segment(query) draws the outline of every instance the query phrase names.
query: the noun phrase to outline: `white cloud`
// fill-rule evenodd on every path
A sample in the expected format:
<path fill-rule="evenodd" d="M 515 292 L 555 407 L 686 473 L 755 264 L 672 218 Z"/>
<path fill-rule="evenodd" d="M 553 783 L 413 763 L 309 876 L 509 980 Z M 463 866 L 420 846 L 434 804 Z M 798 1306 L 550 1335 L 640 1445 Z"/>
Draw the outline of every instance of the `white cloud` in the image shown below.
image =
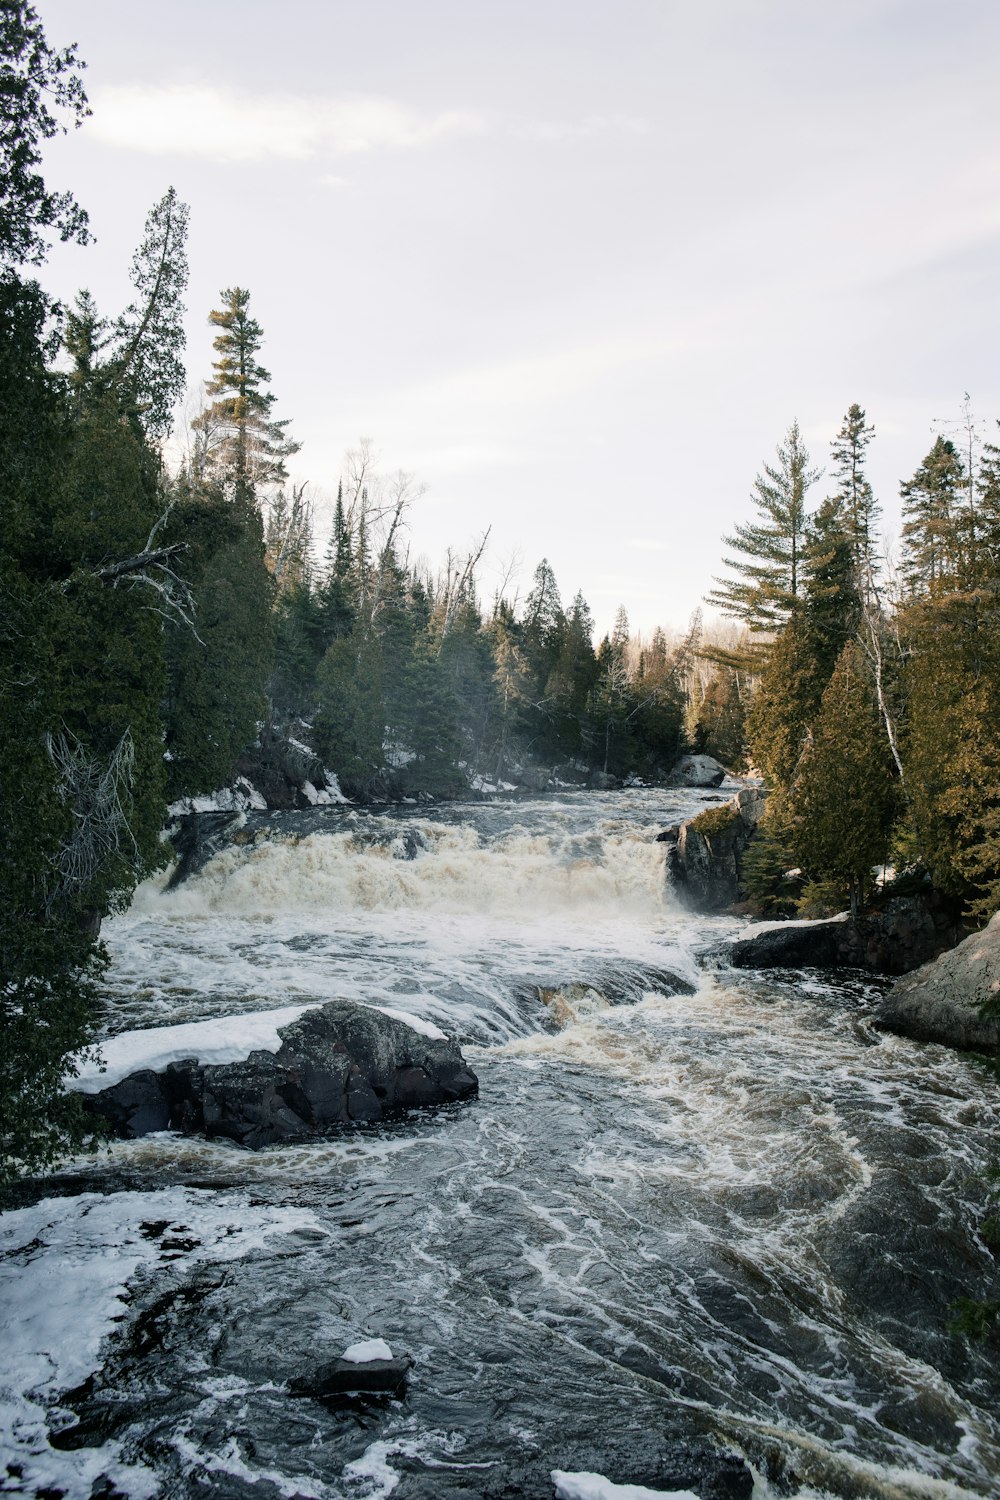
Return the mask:
<path fill-rule="evenodd" d="M 448 137 L 478 132 L 484 124 L 475 112 L 451 110 L 425 116 L 394 100 L 369 96 L 336 100 L 275 95 L 248 95 L 206 84 L 175 83 L 152 86 L 124 85 L 100 90 L 93 99 L 92 134 L 108 144 L 152 154 L 176 154 L 209 157 L 217 160 L 306 159 L 317 156 L 354 154 L 367 151 L 421 147 Z"/>

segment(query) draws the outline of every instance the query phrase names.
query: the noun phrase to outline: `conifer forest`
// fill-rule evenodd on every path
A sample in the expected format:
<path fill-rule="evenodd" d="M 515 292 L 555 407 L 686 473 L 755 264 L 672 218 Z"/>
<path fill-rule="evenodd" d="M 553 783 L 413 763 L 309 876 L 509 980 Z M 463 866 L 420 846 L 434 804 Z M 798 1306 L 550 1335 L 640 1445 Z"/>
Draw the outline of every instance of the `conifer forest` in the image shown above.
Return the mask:
<path fill-rule="evenodd" d="M 735 496 L 715 575 L 686 628 L 633 629 L 626 599 L 600 637 L 584 593 L 567 589 L 557 556 L 484 583 L 489 531 L 429 562 L 420 550 L 420 475 L 387 472 L 364 437 L 345 454 L 332 510 L 316 507 L 250 287 L 226 285 L 203 312 L 215 339 L 211 368 L 193 369 L 186 350 L 189 208 L 175 187 L 154 188 L 117 306 L 101 306 L 88 290 L 58 303 L 39 281 L 53 242 L 87 244 L 92 228 L 71 179 L 74 127 L 87 125 L 88 101 L 77 47 L 50 38 L 28 0 L 0 5 L 0 1222 L 39 1212 L 49 1174 L 68 1205 L 73 1172 L 95 1173 L 111 1151 L 113 1184 L 86 1175 L 83 1190 L 104 1203 L 150 1193 L 142 1234 L 160 1221 L 194 1225 L 210 1187 L 214 1214 L 234 1170 L 208 1159 L 182 1170 L 113 1143 L 86 1079 L 118 1034 L 215 1024 L 215 982 L 177 935 L 209 910 L 250 922 L 259 943 L 284 943 L 285 895 L 262 917 L 260 881 L 297 882 L 295 902 L 308 913 L 332 879 L 398 880 L 324 897 L 331 963 L 347 964 L 353 916 L 388 911 L 356 970 L 372 980 L 388 946 L 442 942 L 484 889 L 484 925 L 524 891 L 525 911 L 568 913 L 582 899 L 594 934 L 611 934 L 617 896 L 559 896 L 544 882 L 616 879 L 624 891 L 618 934 L 575 963 L 504 953 L 504 939 L 477 961 L 480 980 L 466 978 L 475 942 L 451 934 L 453 978 L 385 982 L 392 1008 L 434 991 L 425 1037 L 458 1037 L 487 1091 L 492 1066 L 513 1098 L 517 1066 L 608 1074 L 608 1111 L 632 1109 L 630 1089 L 647 1086 L 653 1042 L 629 1073 L 599 1028 L 625 1023 L 623 996 L 653 1017 L 736 983 L 721 970 L 703 979 L 721 944 L 791 920 L 861 930 L 895 901 L 920 899 L 938 936 L 920 959 L 981 936 L 1000 907 L 1000 421 L 978 418 L 968 396 L 936 433 L 914 431 L 911 473 L 900 476 L 901 536 L 886 544 L 880 499 L 869 476 L 881 418 L 844 393 L 842 423 L 809 452 L 793 409 L 784 432 L 761 432 L 759 470 Z M 683 1376 L 667 1316 L 636 1283 L 657 1333 L 634 1323 L 629 1292 L 560 1282 L 548 1312 L 525 1283 L 489 1293 L 532 1342 L 556 1330 L 563 1362 L 600 1360 L 573 1430 L 575 1462 L 496 1453 L 476 1417 L 428 1416 L 420 1434 L 366 1408 L 353 1427 L 296 1437 L 295 1462 L 262 1416 L 249 1444 L 245 1423 L 212 1440 L 177 1394 L 153 1440 L 130 1366 L 130 1407 L 97 1421 L 102 1384 L 72 1396 L 92 1468 L 61 1469 L 56 1436 L 0 1455 L 0 1491 L 29 1494 L 543 1495 L 749 1494 L 733 1468 L 700 1472 L 677 1455 L 710 1440 L 712 1464 L 754 1463 L 760 1495 L 987 1495 L 1000 1467 L 989 1394 L 999 1301 L 991 1165 L 996 1063 L 869 1034 L 898 1071 L 875 1085 L 913 1111 L 905 1146 L 842 1127 L 856 1144 L 812 1167 L 801 1198 L 781 1198 L 781 1173 L 752 1202 L 735 1166 L 704 1222 L 742 1195 L 740 1211 L 754 1228 L 773 1210 L 784 1225 L 841 1173 L 850 1246 L 831 1225 L 809 1250 L 835 1267 L 841 1312 L 812 1303 L 805 1268 L 775 1353 L 764 1325 L 777 1313 L 780 1277 L 764 1250 L 728 1312 L 693 1267 L 685 1285 L 702 1325 L 727 1326 L 733 1386 L 708 1370 L 716 1352 Z M 939 1246 L 916 1187 L 884 1201 L 904 1243 L 921 1227 L 925 1260 L 913 1268 L 889 1233 L 901 1304 L 880 1310 L 856 1256 L 879 1253 L 879 1218 L 854 1220 L 852 1150 L 896 1182 L 898 1152 L 933 1154 L 934 1214 L 950 1215 Z M 748 797 L 767 794 L 751 836 L 735 853 L 733 900 L 650 935 L 694 828 L 717 861 Z M 889 982 L 873 962 L 832 980 L 823 962 L 800 961 L 771 992 L 762 967 L 743 996 L 755 1046 L 766 1059 L 784 1006 L 794 1009 L 792 985 L 803 972 L 809 1005 L 875 1005 Z M 807 1111 L 814 1140 L 828 1079 L 856 1079 L 863 1061 L 821 1056 L 826 1020 L 804 1028 L 781 1064 L 795 1071 L 772 1129 Z M 294 1214 L 301 1254 L 316 1255 L 310 1198 L 275 1198 L 274 1180 L 248 1179 L 275 1219 Z M 597 1207 L 562 1210 L 553 1199 L 544 1248 L 574 1255 Z M 209 1065 L 236 1065 L 229 1052 L 163 1054 L 172 1069 L 201 1056 L 201 1081 L 170 1107 L 170 1130 L 194 1097 L 208 1122 Z M 604 1144 L 617 1165 L 601 1168 L 608 1194 L 624 1192 L 616 1123 L 569 1144 L 580 1160 Z M 617 1240 L 635 1204 L 607 1224 L 599 1259 L 616 1278 L 646 1253 Z M 342 992 L 262 979 L 254 1016 L 268 1005 L 315 1003 Z M 604 1380 L 650 1431 L 663 1431 L 654 1455 L 592 1393 Z M 677 766 L 710 758 L 726 781 L 717 795 L 680 793 Z M 153 903 L 195 892 L 203 910 L 178 904 L 161 977 Z M 950 1099 L 969 1127 L 916 1143 L 921 1115 Z M 712 1111 L 758 1058 L 733 1057 L 711 1085 Z M 420 1125 L 440 1145 L 480 1104 L 446 1103 L 441 1125 Z M 496 1268 L 481 1244 L 453 1272 L 489 1280 Z M 831 1392 L 837 1381 L 858 1433 L 844 1437 Z M 454 1179 L 484 1184 L 489 1170 L 470 1154 Z M 472 1018 L 449 1024 L 441 996 L 458 993 Z M 712 1069 L 711 1050 L 684 1072 L 693 1091 Z M 279 859 L 310 858 L 309 873 L 267 874 Z M 358 1338 L 381 1334 L 370 1311 L 354 1317 Z M 160 1008 L 136 1026 L 134 1009 L 156 991 Z M 733 1117 L 755 1120 L 751 1079 Z M 910 1282 L 931 1288 L 909 1324 Z M 463 1452 L 484 1488 L 460 1488 Z M 666 1135 L 636 1173 L 660 1171 Z M 655 1391 L 675 1391 L 680 1403 L 667 1419 Z M 533 1233 L 511 1208 L 511 1243 Z M 552 1026 L 578 1051 L 555 1057 Z M 867 1330 L 846 1333 L 853 1298 Z M 669 1257 L 650 1229 L 648 1261 Z M 199 409 L 181 417 L 186 392 L 199 390 Z M 440 1229 L 419 1241 L 430 1266 Z M 536 1151 L 548 1114 L 530 1121 Z"/>

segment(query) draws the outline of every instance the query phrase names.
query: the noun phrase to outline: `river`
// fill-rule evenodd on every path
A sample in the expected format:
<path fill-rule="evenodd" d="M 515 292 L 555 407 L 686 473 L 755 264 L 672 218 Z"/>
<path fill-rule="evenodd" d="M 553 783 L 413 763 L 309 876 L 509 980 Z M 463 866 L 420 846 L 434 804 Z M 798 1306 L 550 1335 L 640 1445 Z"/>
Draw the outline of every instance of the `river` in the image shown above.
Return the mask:
<path fill-rule="evenodd" d="M 343 996 L 423 1017 L 457 1038 L 480 1079 L 479 1099 L 392 1125 L 253 1153 L 165 1134 L 117 1146 L 58 1173 L 51 1196 L 2 1216 L 0 1246 L 22 1289 L 19 1317 L 50 1329 L 44 1369 L 39 1333 L 14 1338 L 26 1394 L 7 1396 L 17 1461 L 5 1487 L 88 1495 L 99 1474 L 125 1494 L 428 1500 L 454 1496 L 552 1496 L 549 1470 L 592 1471 L 624 1483 L 668 1478 L 677 1444 L 716 1441 L 755 1465 L 759 1494 L 906 1497 L 990 1496 L 1000 1490 L 1000 1376 L 988 1351 L 948 1332 L 952 1301 L 995 1285 L 995 1264 L 974 1233 L 1000 1117 L 1000 1090 L 968 1058 L 876 1032 L 870 1022 L 879 982 L 815 972 L 757 974 L 728 970 L 718 950 L 744 923 L 687 914 L 667 889 L 659 830 L 702 805 L 705 793 L 640 789 L 480 804 L 252 815 L 241 838 L 173 892 L 152 880 L 105 930 L 112 956 L 106 1022 L 109 1033 Z M 326 1404 L 288 1397 L 286 1379 L 370 1337 L 415 1360 L 405 1401 Z"/>

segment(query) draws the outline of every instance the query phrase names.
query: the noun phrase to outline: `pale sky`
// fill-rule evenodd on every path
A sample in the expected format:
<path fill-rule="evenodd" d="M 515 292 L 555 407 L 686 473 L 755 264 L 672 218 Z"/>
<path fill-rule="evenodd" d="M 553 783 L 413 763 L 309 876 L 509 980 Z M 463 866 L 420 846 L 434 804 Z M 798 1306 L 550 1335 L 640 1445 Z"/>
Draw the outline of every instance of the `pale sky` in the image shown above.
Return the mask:
<path fill-rule="evenodd" d="M 109 315 L 129 301 L 128 266 L 148 209 L 172 183 L 191 208 L 188 369 L 192 385 L 211 374 L 210 311 L 225 285 L 250 289 L 278 408 L 303 446 L 292 467 L 319 501 L 322 534 L 345 449 L 370 436 L 387 470 L 407 469 L 428 488 L 411 515 L 411 548 L 436 563 L 448 545 L 464 551 L 492 525 L 484 594 L 516 550 L 523 593 L 541 556 L 552 562 L 565 602 L 581 587 L 603 632 L 623 601 L 635 628 L 682 627 L 720 568 L 722 534 L 750 517 L 752 480 L 796 416 L 819 465 L 852 400 L 876 426 L 869 471 L 891 528 L 898 532 L 898 488 L 931 446 L 934 425 L 956 422 L 965 390 L 990 437 L 1000 414 L 1000 12 L 998 0 L 340 0 L 172 0 L 35 0 L 51 45 L 79 42 L 94 118 L 47 153 L 49 185 L 72 188 L 90 215 L 96 246 L 55 248 L 43 281 L 61 297 L 86 284 Z"/>

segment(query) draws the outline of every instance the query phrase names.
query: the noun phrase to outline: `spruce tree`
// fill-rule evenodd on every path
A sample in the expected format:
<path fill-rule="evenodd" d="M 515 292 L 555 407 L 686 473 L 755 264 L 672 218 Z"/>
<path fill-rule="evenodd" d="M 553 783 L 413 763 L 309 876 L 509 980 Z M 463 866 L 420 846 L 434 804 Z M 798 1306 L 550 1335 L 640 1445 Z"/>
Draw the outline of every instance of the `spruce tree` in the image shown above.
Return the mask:
<path fill-rule="evenodd" d="M 878 569 L 877 548 L 877 527 L 880 511 L 864 471 L 866 451 L 874 435 L 874 427 L 866 424 L 866 413 L 856 402 L 848 410 L 841 427 L 831 445 L 832 468 L 837 483 L 836 498 L 840 501 L 845 519 L 845 531 L 850 544 L 858 591 L 867 596 L 873 588 Z"/>
<path fill-rule="evenodd" d="M 911 479 L 901 485 L 903 519 L 902 538 L 902 573 L 910 597 L 944 592 L 957 582 L 959 567 L 961 520 L 959 495 L 964 483 L 963 463 L 952 441 L 939 436 Z"/>
<path fill-rule="evenodd" d="M 186 246 L 189 210 L 171 186 L 147 216 L 144 237 L 132 261 L 131 277 L 137 296 L 115 323 L 116 353 L 112 368 L 117 383 L 130 398 L 147 433 L 159 437 L 171 431 L 174 408 L 184 391 L 186 374 L 183 357 L 185 343 L 183 295 L 188 281 Z"/>

